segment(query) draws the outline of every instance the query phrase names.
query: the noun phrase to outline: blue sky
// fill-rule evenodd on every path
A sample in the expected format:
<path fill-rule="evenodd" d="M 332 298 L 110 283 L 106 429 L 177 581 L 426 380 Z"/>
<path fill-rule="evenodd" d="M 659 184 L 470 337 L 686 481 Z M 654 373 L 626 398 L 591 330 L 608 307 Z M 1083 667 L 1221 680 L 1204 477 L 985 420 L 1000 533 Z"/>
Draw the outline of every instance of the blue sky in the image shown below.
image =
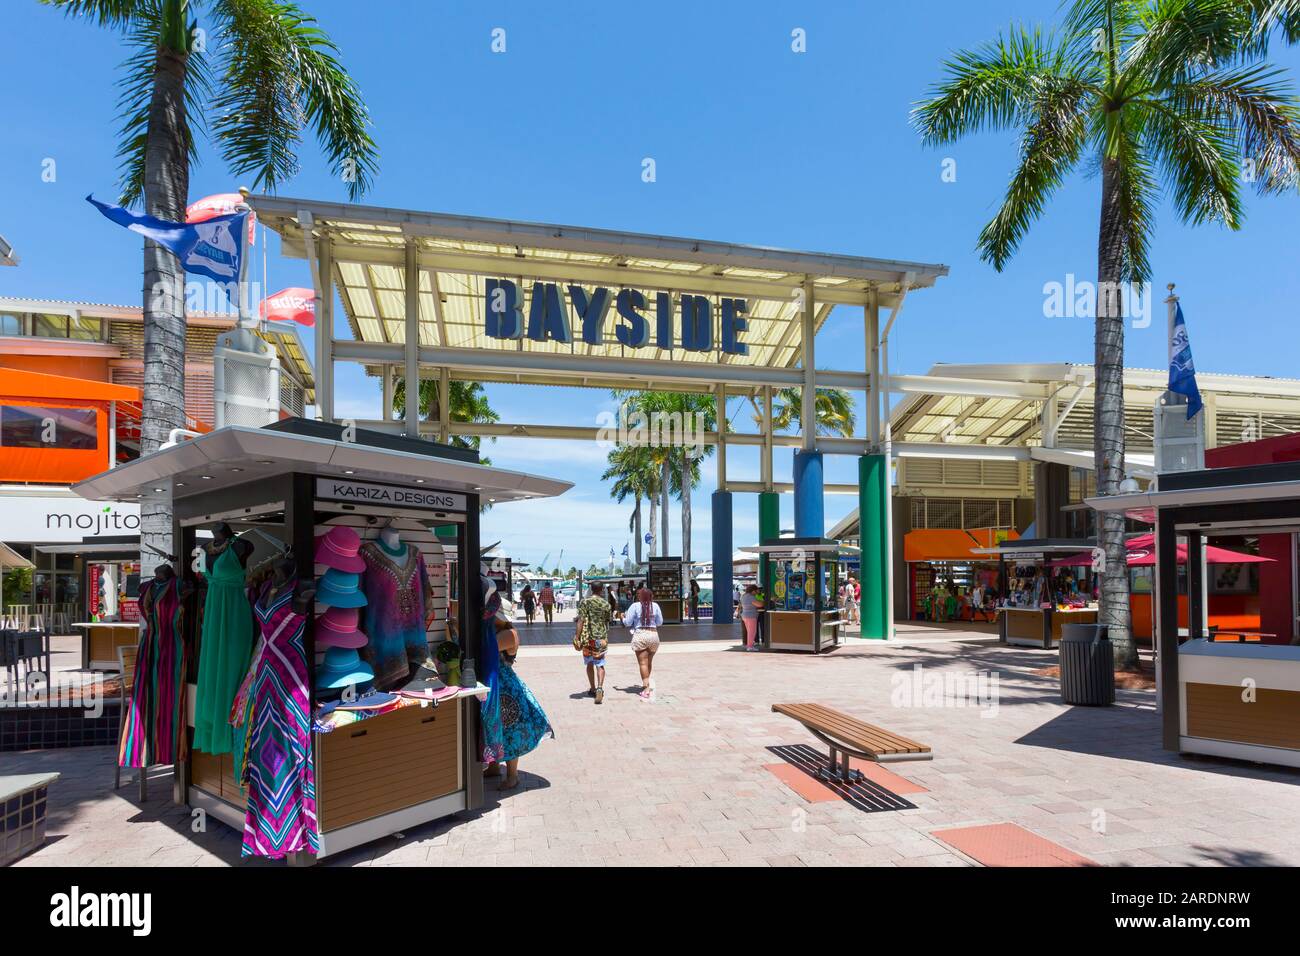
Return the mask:
<path fill-rule="evenodd" d="M 897 371 L 922 372 L 935 362 L 1092 361 L 1088 320 L 1043 318 L 1043 283 L 1094 276 L 1099 184 L 1081 173 L 1062 189 L 1004 274 L 979 261 L 974 238 L 997 206 L 1015 157 L 1014 137 L 990 133 L 938 152 L 923 149 L 908 124 L 908 109 L 938 77 L 949 52 L 986 41 L 1015 21 L 1051 22 L 1052 2 L 804 3 L 468 3 L 302 0 L 338 43 L 371 108 L 382 166 L 368 203 L 948 264 L 952 275 L 910 298 L 892 340 L 891 361 Z M 0 269 L 0 294 L 134 304 L 140 297 L 139 242 L 105 224 L 81 197 L 115 195 L 116 94 L 112 83 L 125 52 L 115 36 L 25 0 L 8 0 L 1 15 L 0 50 L 8 95 L 0 174 L 6 186 L 0 229 L 23 259 L 18 269 Z M 1300 290 L 1295 235 L 1300 202 L 1292 196 L 1249 200 L 1245 229 L 1182 228 L 1166 205 L 1153 244 L 1154 286 L 1177 282 L 1199 368 L 1219 372 L 1296 376 L 1295 327 Z M 604 453 L 588 444 L 502 439 L 487 449 L 495 464 L 569 478 L 577 486 L 560 500 L 499 506 L 486 517 L 483 533 L 519 558 L 586 565 L 627 542 L 627 509 L 612 502 L 598 480 Z M 505 420 L 591 424 L 610 399 L 594 391 L 489 385 L 490 397 Z M 861 312 L 837 309 L 817 340 L 819 365 L 862 369 Z M 346 192 L 307 141 L 300 175 L 279 190 L 284 195 L 341 200 Z M 372 417 L 379 412 L 378 386 L 352 368 L 339 368 L 339 411 Z M 1128 365 L 1163 368 L 1166 349 L 1159 303 L 1151 328 L 1128 331 Z M 191 200 L 239 185 L 207 146 L 191 180 Z M 708 497 L 716 483 L 711 458 L 696 497 L 693 552 L 708 557 Z M 279 258 L 272 240 L 269 285 L 311 285 L 304 262 Z M 736 496 L 736 544 L 752 543 L 757 533 L 756 500 Z M 728 468 L 732 478 L 757 478 L 757 455 L 734 450 Z M 828 458 L 827 481 L 853 481 L 856 463 Z M 829 524 L 854 506 L 852 498 L 830 496 L 825 507 Z M 1300 73 L 1300 50 L 1277 50 L 1274 61 Z M 641 160 L 656 158 L 657 182 L 641 182 Z M 806 30 L 807 53 L 791 52 L 791 30 Z M 491 30 L 506 30 L 506 53 L 491 52 Z M 776 478 L 789 480 L 789 451 L 778 453 Z M 956 160 L 956 182 L 940 178 L 944 158 Z M 680 551 L 680 524 L 674 507 L 671 550 Z M 46 159 L 56 161 L 54 182 L 41 180 Z M 747 429 L 749 412 L 734 404 L 730 413 Z"/>

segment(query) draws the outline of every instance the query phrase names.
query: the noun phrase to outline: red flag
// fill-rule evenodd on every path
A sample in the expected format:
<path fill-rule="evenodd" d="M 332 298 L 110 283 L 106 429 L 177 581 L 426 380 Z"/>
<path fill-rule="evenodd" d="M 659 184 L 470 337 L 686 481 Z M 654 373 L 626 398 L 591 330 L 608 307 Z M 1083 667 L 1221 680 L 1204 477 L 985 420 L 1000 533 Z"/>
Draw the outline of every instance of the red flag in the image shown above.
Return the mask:
<path fill-rule="evenodd" d="M 215 194 L 201 199 L 186 207 L 186 223 L 202 222 L 218 216 L 229 215 L 239 211 L 238 207 L 246 204 L 241 193 L 231 193 Z M 248 220 L 248 244 L 253 246 L 255 239 L 256 213 L 250 213 Z"/>
<path fill-rule="evenodd" d="M 261 314 L 264 319 L 275 321 L 295 321 L 306 326 L 315 326 L 315 299 L 314 290 L 300 287 L 290 287 L 264 299 L 261 305 Z"/>

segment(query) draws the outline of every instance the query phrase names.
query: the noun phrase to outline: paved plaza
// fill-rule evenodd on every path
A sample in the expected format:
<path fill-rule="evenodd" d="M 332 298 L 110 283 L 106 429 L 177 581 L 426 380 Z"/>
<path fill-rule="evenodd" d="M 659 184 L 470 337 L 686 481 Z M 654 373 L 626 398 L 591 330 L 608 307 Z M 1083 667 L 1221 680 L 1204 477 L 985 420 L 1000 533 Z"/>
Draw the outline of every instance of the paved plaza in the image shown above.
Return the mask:
<path fill-rule="evenodd" d="M 656 660 L 656 701 L 642 703 L 631 650 L 620 644 L 610 649 L 607 701 L 598 707 L 587 695 L 583 669 L 572 649 L 540 641 L 521 650 L 517 670 L 545 706 L 558 736 L 521 761 L 522 788 L 499 795 L 490 781 L 482 810 L 414 829 L 324 861 L 324 865 L 848 865 L 965 866 L 977 863 L 936 833 L 957 828 L 1011 823 L 1079 857 L 1104 865 L 1218 864 L 1300 865 L 1300 772 L 1169 754 L 1160 749 L 1154 691 L 1121 691 L 1111 709 L 1070 708 L 1059 703 L 1056 681 L 1032 673 L 1056 662 L 1053 652 L 1002 647 L 981 631 L 908 627 L 889 645 L 856 641 L 824 657 L 744 652 L 734 643 L 734 628 L 701 629 L 692 639 L 666 644 Z M 47 845 L 18 866 L 238 864 L 240 838 L 219 823 L 192 835 L 188 811 L 171 804 L 170 773 L 158 771 L 143 805 L 132 783 L 112 792 L 113 752 L 107 747 L 2 755 L 6 773 L 63 772 L 54 788 Z M 770 711 L 772 702 L 818 701 L 932 746 L 934 760 L 889 764 L 882 783 L 885 810 L 818 794 L 819 786 L 798 765 L 798 755 L 820 745 L 795 722 Z M 997 686 L 993 699 L 936 699 L 912 693 L 934 675 L 971 678 L 981 671 L 987 682 L 948 682 L 953 687 Z"/>

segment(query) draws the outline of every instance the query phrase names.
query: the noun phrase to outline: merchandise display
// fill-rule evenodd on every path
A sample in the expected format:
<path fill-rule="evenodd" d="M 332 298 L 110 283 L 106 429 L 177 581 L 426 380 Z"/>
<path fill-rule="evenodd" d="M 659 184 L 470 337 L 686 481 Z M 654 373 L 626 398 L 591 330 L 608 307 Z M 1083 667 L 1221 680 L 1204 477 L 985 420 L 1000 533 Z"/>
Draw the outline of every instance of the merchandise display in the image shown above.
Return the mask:
<path fill-rule="evenodd" d="M 316 539 L 315 563 L 340 571 L 359 574 L 366 570 L 366 563 L 359 555 L 361 544 L 360 536 L 353 528 L 341 525 L 332 527 L 324 534 Z"/>
<path fill-rule="evenodd" d="M 180 720 L 184 705 L 186 655 L 181 623 L 183 605 L 180 582 L 170 565 L 160 565 L 157 577 L 143 583 L 140 588 L 141 634 L 137 652 L 135 677 L 128 700 L 122 735 L 119 744 L 119 766 L 133 768 L 176 763 L 185 738 Z"/>
<path fill-rule="evenodd" d="M 317 581 L 317 595 L 316 600 L 318 605 L 333 608 L 359 608 L 366 605 L 367 599 L 360 586 L 361 574 L 341 571 L 330 567 Z"/>
<path fill-rule="evenodd" d="M 369 639 L 365 653 L 374 671 L 377 686 L 387 688 L 406 682 L 413 666 L 418 666 L 428 655 L 427 621 L 432 592 L 423 557 L 418 549 L 404 542 L 393 528 L 385 528 L 377 540 L 367 542 L 359 549 L 366 568 L 361 585 L 366 597 L 365 629 Z"/>
<path fill-rule="evenodd" d="M 316 690 L 339 690 L 355 685 L 368 684 L 374 680 L 374 673 L 370 665 L 361 660 L 356 648 L 330 647 L 325 651 L 324 660 L 316 668 Z"/>
<path fill-rule="evenodd" d="M 349 648 L 362 648 L 367 642 L 367 635 L 359 629 L 359 611 L 355 608 L 332 607 L 316 619 L 316 643 L 318 648 L 338 647 Z"/>
<path fill-rule="evenodd" d="M 234 753 L 234 735 L 228 720 L 234 698 L 247 671 L 253 647 L 253 615 L 245 589 L 245 562 L 252 549 L 251 544 L 234 537 L 227 525 L 218 525 L 208 552 L 207 592 L 203 614 L 195 713 L 194 749 L 215 755 Z"/>

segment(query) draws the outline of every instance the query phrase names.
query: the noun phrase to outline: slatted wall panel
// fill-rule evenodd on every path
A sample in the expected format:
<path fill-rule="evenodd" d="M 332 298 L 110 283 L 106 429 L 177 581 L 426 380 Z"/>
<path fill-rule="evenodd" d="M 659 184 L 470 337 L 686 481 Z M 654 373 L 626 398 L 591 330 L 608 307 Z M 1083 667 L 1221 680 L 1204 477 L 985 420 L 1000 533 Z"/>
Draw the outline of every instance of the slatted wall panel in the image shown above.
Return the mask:
<path fill-rule="evenodd" d="M 427 639 L 431 648 L 445 640 L 447 635 L 448 597 L 448 565 L 442 542 L 421 522 L 414 519 L 395 519 L 392 524 L 406 544 L 417 546 L 423 555 L 432 590 L 434 617 L 427 632 Z M 341 514 L 317 525 L 314 534 L 319 536 L 335 525 L 346 525 L 354 528 L 364 542 L 377 539 L 381 530 L 387 525 L 386 519 L 380 519 L 371 524 L 366 514 Z M 317 565 L 316 572 L 319 577 L 326 568 Z M 317 614 L 324 612 L 325 606 L 317 606 Z M 321 651 L 317 656 L 318 661 L 324 655 Z"/>

